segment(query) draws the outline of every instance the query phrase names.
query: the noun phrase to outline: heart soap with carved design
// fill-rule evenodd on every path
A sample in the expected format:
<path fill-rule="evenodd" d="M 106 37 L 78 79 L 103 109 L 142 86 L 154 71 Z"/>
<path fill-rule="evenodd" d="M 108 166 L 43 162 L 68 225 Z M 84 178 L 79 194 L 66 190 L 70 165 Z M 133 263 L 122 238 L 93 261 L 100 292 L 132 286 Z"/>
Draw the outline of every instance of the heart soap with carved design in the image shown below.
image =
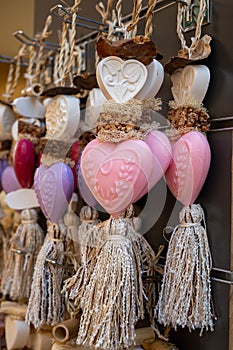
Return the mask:
<path fill-rule="evenodd" d="M 78 98 L 74 96 L 64 95 L 58 95 L 51 99 L 46 109 L 45 120 L 46 118 L 46 131 L 47 129 L 46 137 L 55 137 L 57 138 L 62 137 L 72 138 L 75 134 L 78 128 L 79 123 L 80 119 L 80 102 Z"/>
<path fill-rule="evenodd" d="M 34 179 L 34 187 L 39 203 L 44 214 L 46 218 L 55 223 L 57 223 L 64 215 L 67 209 L 68 205 L 73 193 L 74 187 L 74 183 L 73 174 L 69 166 L 64 163 L 60 162 L 48 167 L 44 166 L 46 165 L 41 165 L 36 171 Z"/>
<path fill-rule="evenodd" d="M 172 88 L 171 88 L 174 99 L 178 105 L 188 104 L 192 102 L 202 103 L 208 89 L 210 78 L 210 72 L 207 66 L 203 65 L 189 65 L 184 68 L 180 68 L 175 71 L 171 76 L 171 80 L 173 84 Z"/>
<path fill-rule="evenodd" d="M 166 181 L 170 190 L 177 199 L 184 205 L 189 205 L 193 203 L 199 194 L 204 183 L 209 169 L 211 156 L 209 144 L 205 136 L 197 131 L 191 131 L 181 137 L 172 147 L 172 161 L 166 173 Z"/>
<path fill-rule="evenodd" d="M 81 159 L 81 167 L 82 175 L 91 192 L 99 203 L 112 215 L 117 216 L 123 212 L 128 206 L 136 201 L 149 191 L 164 174 L 169 164 L 171 155 L 171 151 L 169 142 L 164 134 L 164 140 L 158 131 L 158 134 L 151 135 L 146 142 L 139 140 L 129 140 L 116 144 L 108 142 L 101 142 L 96 139 L 90 142 L 84 150 Z M 161 152 L 161 156 L 157 158 L 158 152 Z"/>
<path fill-rule="evenodd" d="M 100 87 L 103 93 L 107 99 L 112 99 L 118 102 L 125 102 L 129 100 L 134 98 L 140 91 L 143 87 L 146 82 L 147 78 L 148 72 L 145 66 L 140 62 L 136 60 L 132 59 L 125 61 L 115 56 L 111 56 L 104 59 L 98 64 L 97 69 L 97 80 Z"/>
<path fill-rule="evenodd" d="M 149 66 L 144 66 L 141 62 L 131 59 L 124 61 L 118 57 L 111 56 L 102 60 L 97 67 L 97 78 L 100 88 L 107 99 L 112 99 L 118 102 L 125 102 L 133 98 L 138 99 L 153 98 L 158 92 L 162 84 L 164 77 L 164 70 L 162 65 L 155 58 Z"/>

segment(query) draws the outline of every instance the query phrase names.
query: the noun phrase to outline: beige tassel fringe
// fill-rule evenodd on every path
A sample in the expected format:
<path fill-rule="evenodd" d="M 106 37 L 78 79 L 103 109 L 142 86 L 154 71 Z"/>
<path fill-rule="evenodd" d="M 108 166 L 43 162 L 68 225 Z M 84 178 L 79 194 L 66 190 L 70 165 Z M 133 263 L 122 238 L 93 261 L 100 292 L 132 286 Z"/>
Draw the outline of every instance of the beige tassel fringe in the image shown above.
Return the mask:
<path fill-rule="evenodd" d="M 65 251 L 66 227 L 62 222 L 58 224 L 48 222 L 48 232 L 37 259 L 34 272 L 31 292 L 26 315 L 26 321 L 29 325 L 31 322 L 36 329 L 40 328 L 45 325 L 52 326 L 62 321 L 62 319 L 64 308 L 64 299 L 61 293 L 61 289 L 63 278 L 65 258 Z"/>
<path fill-rule="evenodd" d="M 156 310 L 158 321 L 165 326 L 171 326 L 176 329 L 178 326 L 187 327 L 192 330 L 200 327 L 202 333 L 204 329 L 209 330 L 213 330 L 213 320 L 211 306 L 211 294 L 210 273 L 212 264 L 205 224 L 204 213 L 200 205 L 194 205 L 184 207 L 180 213 L 180 223 L 174 230 L 170 240 L 167 255 L 162 286 L 159 299 Z M 204 227 L 201 225 L 204 221 Z"/>
<path fill-rule="evenodd" d="M 151 272 L 154 259 L 154 252 L 142 236 L 135 232 L 132 218 L 119 217 L 118 219 L 112 218 L 96 227 L 102 237 L 108 237 L 96 249 L 91 251 L 94 254 L 86 255 L 87 259 L 73 278 L 67 281 L 65 287 L 66 293 L 66 297 L 72 299 L 76 305 L 77 309 L 82 309 L 82 313 L 77 341 L 77 345 L 84 345 L 92 348 L 109 349 L 124 349 L 133 346 L 136 338 L 135 325 L 138 320 L 144 318 L 144 293 L 142 279 L 142 272 Z"/>
<path fill-rule="evenodd" d="M 3 276 L 1 288 L 3 295 L 9 295 L 12 300 L 17 301 L 24 302 L 28 300 L 30 293 L 35 262 L 42 245 L 44 237 L 43 231 L 37 223 L 37 215 L 35 209 L 24 209 L 21 214 L 21 222 L 11 240 L 10 249 L 10 254 L 6 268 L 3 274 Z"/>

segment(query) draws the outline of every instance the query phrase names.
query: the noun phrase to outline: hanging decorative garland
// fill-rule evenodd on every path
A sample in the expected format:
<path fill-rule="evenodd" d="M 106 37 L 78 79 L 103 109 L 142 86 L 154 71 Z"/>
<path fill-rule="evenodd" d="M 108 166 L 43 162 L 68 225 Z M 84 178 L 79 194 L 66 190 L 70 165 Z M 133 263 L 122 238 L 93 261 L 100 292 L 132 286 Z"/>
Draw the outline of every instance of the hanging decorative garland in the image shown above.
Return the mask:
<path fill-rule="evenodd" d="M 167 133 L 173 142 L 172 151 L 172 161 L 166 173 L 166 180 L 169 188 L 173 194 L 184 206 L 179 215 L 179 224 L 174 230 L 169 243 L 162 286 L 156 312 L 158 321 L 164 325 L 177 329 L 178 326 L 187 327 L 191 330 L 200 328 L 202 334 L 203 330 L 213 330 L 213 313 L 211 299 L 210 273 L 212 265 L 211 255 L 208 242 L 204 212 L 200 204 L 193 204 L 200 192 L 208 173 L 211 158 L 210 149 L 205 133 L 209 129 L 208 121 L 209 117 L 202 103 L 204 97 L 208 88 L 210 76 L 208 68 L 203 65 L 190 65 L 198 60 L 207 57 L 211 49 L 202 43 L 207 42 L 206 37 L 201 38 L 201 27 L 205 5 L 205 0 L 200 0 L 200 10 L 195 35 L 189 49 L 185 42 L 181 26 L 181 19 L 183 8 L 182 4 L 178 4 L 178 35 L 181 40 L 182 47 L 178 58 L 174 58 L 167 66 L 167 71 L 172 72 L 171 78 L 173 85 L 172 90 L 174 101 L 170 102 L 170 108 L 168 116 L 172 129 Z M 184 57 L 180 62 L 179 57 Z"/>
<path fill-rule="evenodd" d="M 157 52 L 154 43 L 150 40 L 152 16 L 156 1 L 149 1 L 145 36 L 137 36 L 127 39 L 130 34 L 120 28 L 121 32 L 125 32 L 125 39 L 116 41 L 101 37 L 97 43 L 97 52 L 102 59 L 97 66 L 97 78 L 99 86 L 107 99 L 97 125 L 97 139 L 88 143 L 81 156 L 81 170 L 83 178 L 96 199 L 111 215 L 110 219 L 91 229 L 87 232 L 87 236 L 96 237 L 96 249 L 91 249 L 87 246 L 87 253 L 82 265 L 74 277 L 67 281 L 65 287 L 67 297 L 76 307 L 76 314 L 78 310 L 82 312 L 77 340 L 77 344 L 102 349 L 118 349 L 129 348 L 135 344 L 135 327 L 138 320 L 144 318 L 144 291 L 142 277 L 142 273 L 149 276 L 153 274 L 154 268 L 155 254 L 144 238 L 135 231 L 134 225 L 132 204 L 149 191 L 164 174 L 170 162 L 171 156 L 170 144 L 166 136 L 157 130 L 157 123 L 153 123 L 150 116 L 150 110 L 156 111 L 160 109 L 160 100 L 153 99 L 163 82 L 163 70 L 161 64 L 154 59 Z M 135 14 L 133 30 L 138 22 L 138 15 Z M 140 3 L 135 7 L 140 11 Z M 114 30 L 110 35 L 114 38 Z M 120 7 L 118 1 L 118 12 Z"/>

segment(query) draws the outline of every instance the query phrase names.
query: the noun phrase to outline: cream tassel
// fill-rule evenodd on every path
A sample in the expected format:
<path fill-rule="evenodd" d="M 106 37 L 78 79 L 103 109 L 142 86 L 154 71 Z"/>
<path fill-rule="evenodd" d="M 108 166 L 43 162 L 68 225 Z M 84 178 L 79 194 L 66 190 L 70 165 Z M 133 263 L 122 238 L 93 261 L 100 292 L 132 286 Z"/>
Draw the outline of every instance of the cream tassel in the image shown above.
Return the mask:
<path fill-rule="evenodd" d="M 207 235 L 203 210 L 200 205 L 194 205 L 184 207 L 180 213 L 180 223 L 174 230 L 171 238 L 169 244 L 166 261 L 162 286 L 156 310 L 158 321 L 165 326 L 171 326 L 176 329 L 178 326 L 185 327 L 187 326 L 190 330 L 200 328 L 201 332 L 205 329 L 213 330 L 213 319 L 211 309 L 211 292 L 210 273 L 212 264 Z M 204 227 L 201 225 L 204 221 Z"/>
<path fill-rule="evenodd" d="M 78 240 L 80 248 L 81 260 L 81 264 L 85 264 L 88 259 L 88 257 L 92 252 L 93 249 L 95 249 L 103 243 L 103 238 L 101 234 L 101 226 L 97 226 L 100 224 L 99 215 L 98 211 L 94 208 L 89 206 L 84 206 L 81 210 L 79 215 L 81 220 L 81 224 L 78 231 Z"/>
<path fill-rule="evenodd" d="M 77 208 L 77 204 L 78 200 L 76 192 L 75 194 L 74 192 L 71 200 L 69 204 L 67 212 L 64 217 L 64 224 L 66 225 L 67 229 L 67 239 L 66 237 L 67 245 L 65 254 L 66 256 L 66 261 L 67 265 L 73 264 L 74 269 L 76 272 L 80 264 L 80 255 L 78 241 L 78 231 L 80 223 L 80 220 L 78 216 L 75 212 Z M 66 271 L 69 272 L 73 270 L 71 268 L 70 271 Z M 68 278 L 70 275 L 66 277 Z"/>
<path fill-rule="evenodd" d="M 98 213 L 96 209 L 88 206 L 83 206 L 79 214 L 81 223 L 78 229 L 78 235 L 77 239 L 79 251 L 79 261 L 80 267 L 77 273 L 71 278 L 66 280 L 64 284 L 64 289 L 63 289 L 66 294 L 66 305 L 68 310 L 72 317 L 80 312 L 80 298 L 82 298 L 82 294 L 81 290 L 84 291 L 84 286 L 86 285 L 88 276 L 88 272 L 93 270 L 94 266 L 93 264 L 96 250 L 104 241 L 103 236 L 104 231 L 101 223 L 98 217 Z M 75 302 L 71 301 L 75 299 Z"/>
<path fill-rule="evenodd" d="M 35 209 L 26 209 L 21 212 L 21 222 L 11 240 L 10 248 L 11 256 L 9 257 L 1 287 L 3 295 L 9 294 L 10 298 L 15 301 L 25 302 L 28 300 L 30 293 L 32 281 L 34 266 L 36 259 L 43 242 L 44 234 L 37 222 L 37 215 Z"/>
<path fill-rule="evenodd" d="M 48 232 L 43 245 L 38 255 L 34 272 L 31 292 L 26 315 L 26 321 L 29 325 L 31 322 L 36 329 L 40 328 L 45 325 L 49 325 L 52 326 L 62 321 L 62 319 L 64 308 L 64 299 L 61 294 L 61 289 L 63 278 L 65 258 L 65 251 L 66 227 L 62 222 L 56 224 L 48 222 Z"/>
<path fill-rule="evenodd" d="M 79 269 L 74 277 L 76 282 L 70 280 L 66 285 L 67 298 L 74 299 L 76 306 L 82 309 L 82 313 L 77 341 L 77 345 L 85 345 L 93 348 L 108 349 L 118 349 L 128 348 L 134 345 L 136 337 L 135 326 L 137 321 L 144 318 L 144 308 L 142 274 L 144 272 L 153 271 L 148 265 L 153 265 L 154 259 L 154 255 L 153 251 L 145 240 L 144 237 L 135 232 L 132 219 L 126 214 L 129 217 L 112 218 L 99 225 L 100 233 L 102 237 L 106 237 L 105 241 L 98 246 L 84 261 L 84 265 Z"/>

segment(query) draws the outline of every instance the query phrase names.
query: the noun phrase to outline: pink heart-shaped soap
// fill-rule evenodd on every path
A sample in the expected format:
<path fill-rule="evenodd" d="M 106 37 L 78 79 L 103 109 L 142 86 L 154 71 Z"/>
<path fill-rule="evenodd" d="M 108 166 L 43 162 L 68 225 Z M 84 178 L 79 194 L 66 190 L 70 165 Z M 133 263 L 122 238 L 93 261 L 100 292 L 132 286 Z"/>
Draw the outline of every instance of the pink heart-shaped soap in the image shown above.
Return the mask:
<path fill-rule="evenodd" d="M 19 182 L 23 188 L 31 188 L 33 184 L 34 175 L 36 167 L 36 156 L 35 149 L 33 144 L 30 140 L 26 139 L 22 139 L 17 142 L 14 149 L 13 161 L 15 173 Z"/>
<path fill-rule="evenodd" d="M 151 181 L 150 177 L 152 177 L 154 161 L 153 155 L 149 147 L 144 141 L 138 140 L 128 140 L 117 144 L 108 142 L 101 142 L 97 140 L 93 140 L 88 144 L 83 152 L 81 159 L 81 170 L 84 179 L 89 188 L 96 199 L 110 214 L 117 216 L 123 212 L 131 203 L 133 203 L 145 193 L 145 189 Z"/>
<path fill-rule="evenodd" d="M 74 187 L 74 183 L 73 174 L 69 166 L 61 162 L 60 162 L 48 167 L 43 164 L 36 170 L 34 180 L 34 187 L 37 197 L 39 203 L 44 214 L 46 218 L 55 223 L 57 223 L 64 215 L 67 209 L 68 205 L 73 193 Z"/>
<path fill-rule="evenodd" d="M 145 194 L 154 187 L 156 183 L 160 180 L 167 170 L 172 158 L 172 151 L 170 142 L 167 136 L 163 133 L 157 130 L 153 130 L 147 134 L 145 141 L 149 147 L 153 155 L 153 164 L 152 173 L 150 177 L 146 186 L 143 191 L 143 195 Z"/>
<path fill-rule="evenodd" d="M 211 155 L 209 144 L 205 136 L 197 131 L 191 131 L 180 138 L 177 142 L 173 144 L 172 151 L 172 161 L 166 173 L 166 181 L 170 190 L 173 194 L 182 204 L 187 205 L 194 203 L 202 188 L 207 176 L 209 170 Z"/>

